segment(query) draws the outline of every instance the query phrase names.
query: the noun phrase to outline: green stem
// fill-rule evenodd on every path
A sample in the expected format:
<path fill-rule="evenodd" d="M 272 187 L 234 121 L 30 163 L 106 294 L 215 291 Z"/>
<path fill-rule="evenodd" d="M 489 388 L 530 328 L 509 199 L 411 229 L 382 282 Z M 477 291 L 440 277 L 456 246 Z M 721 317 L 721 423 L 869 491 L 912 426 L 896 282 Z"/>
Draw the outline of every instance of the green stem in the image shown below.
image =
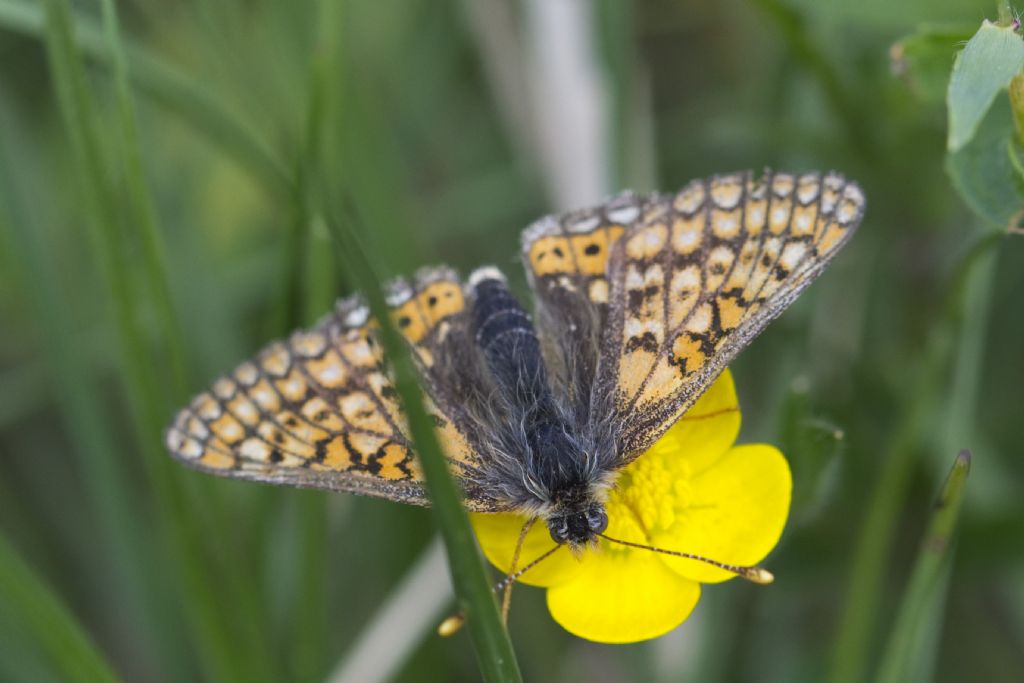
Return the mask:
<path fill-rule="evenodd" d="M 1010 3 L 1005 0 L 999 0 L 997 3 L 997 21 L 1000 26 L 1008 26 L 1012 23 L 1014 16 Z"/>
<path fill-rule="evenodd" d="M 930 634 L 933 638 L 941 624 L 941 619 L 935 619 L 936 608 L 944 602 L 945 591 L 942 580 L 950 562 L 950 550 L 972 457 L 965 449 L 958 456 L 939 496 L 893 628 L 877 678 L 882 683 L 896 683 L 907 680 L 926 680 L 930 675 L 923 678 L 913 674 L 930 669 L 935 649 L 920 641 Z"/>
<path fill-rule="evenodd" d="M 396 388 L 401 398 L 431 498 L 434 511 L 445 543 L 458 602 L 465 615 L 484 680 L 495 683 L 521 680 L 518 665 L 507 633 L 500 619 L 495 599 L 459 494 L 437 440 L 431 420 L 424 406 L 417 379 L 418 375 L 405 342 L 392 326 L 373 259 L 362 246 L 350 223 L 342 225 L 328 213 L 328 224 L 336 241 L 340 259 L 352 276 L 352 281 L 361 284 L 380 327 L 381 341 L 394 373 Z"/>

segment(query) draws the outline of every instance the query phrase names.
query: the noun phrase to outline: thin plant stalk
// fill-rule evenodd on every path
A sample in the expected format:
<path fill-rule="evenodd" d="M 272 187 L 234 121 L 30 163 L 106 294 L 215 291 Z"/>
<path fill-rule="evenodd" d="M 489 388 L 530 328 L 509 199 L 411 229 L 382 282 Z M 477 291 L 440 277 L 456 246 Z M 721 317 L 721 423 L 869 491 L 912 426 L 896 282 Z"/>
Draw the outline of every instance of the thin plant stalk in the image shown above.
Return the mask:
<path fill-rule="evenodd" d="M 116 85 L 118 124 L 116 129 L 120 134 L 121 177 L 126 189 L 125 193 L 133 219 L 131 223 L 140 238 L 144 265 L 143 271 L 148 282 L 160 325 L 160 337 L 167 346 L 176 398 L 183 399 L 188 386 L 185 344 L 181 326 L 174 309 L 169 288 L 162 240 L 159 233 L 156 214 L 144 174 L 136 121 L 136 109 L 129 81 L 129 71 L 121 36 L 117 11 L 113 0 L 101 0 L 103 31 Z"/>
<path fill-rule="evenodd" d="M 391 323 L 373 258 L 362 246 L 351 224 L 352 215 L 350 210 L 350 222 L 342 224 L 329 213 L 325 213 L 339 252 L 339 258 L 351 275 L 352 281 L 361 285 L 380 328 L 380 338 L 391 367 L 425 477 L 433 508 L 446 547 L 458 604 L 465 616 L 483 678 L 488 683 L 516 682 L 522 679 L 508 635 L 500 619 L 496 601 L 459 494 L 439 445 L 429 416 L 424 406 L 417 379 L 417 374 L 406 344 Z"/>
<path fill-rule="evenodd" d="M 921 671 L 931 669 L 930 661 L 923 661 L 924 657 L 934 659 L 934 648 L 921 641 L 925 634 L 936 631 L 941 624 L 941 619 L 936 623 L 934 613 L 944 604 L 949 564 L 951 560 L 953 537 L 962 503 L 971 460 L 971 453 L 965 449 L 958 455 L 935 504 L 933 514 L 924 538 L 888 642 L 877 679 L 881 683 L 895 683 L 908 680 L 923 680 L 931 677 L 917 678 Z"/>

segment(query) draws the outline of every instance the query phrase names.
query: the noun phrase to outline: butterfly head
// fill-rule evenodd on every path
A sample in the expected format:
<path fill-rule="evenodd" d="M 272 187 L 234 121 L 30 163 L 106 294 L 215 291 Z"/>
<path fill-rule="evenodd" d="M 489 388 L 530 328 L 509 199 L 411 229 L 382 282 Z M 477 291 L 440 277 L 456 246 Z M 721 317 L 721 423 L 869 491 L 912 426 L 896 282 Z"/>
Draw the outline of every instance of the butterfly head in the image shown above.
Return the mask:
<path fill-rule="evenodd" d="M 597 502 L 592 502 L 582 509 L 568 510 L 557 512 L 546 520 L 550 535 L 555 542 L 561 545 L 567 544 L 574 549 L 581 548 L 596 541 L 598 536 L 606 530 L 608 525 L 608 517 L 604 504 Z"/>

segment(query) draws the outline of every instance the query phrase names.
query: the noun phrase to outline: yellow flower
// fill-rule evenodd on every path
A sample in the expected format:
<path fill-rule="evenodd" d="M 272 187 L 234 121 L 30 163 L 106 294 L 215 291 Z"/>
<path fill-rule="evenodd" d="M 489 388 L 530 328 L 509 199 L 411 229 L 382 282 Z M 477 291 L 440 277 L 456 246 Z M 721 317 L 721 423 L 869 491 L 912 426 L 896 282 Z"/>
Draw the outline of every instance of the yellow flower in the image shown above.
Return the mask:
<path fill-rule="evenodd" d="M 753 565 L 761 561 L 778 542 L 787 518 L 791 495 L 791 474 L 783 454 L 768 444 L 733 446 L 740 427 L 740 413 L 732 378 L 728 369 L 702 397 L 653 447 L 623 470 L 607 501 L 608 537 L 699 555 L 732 565 Z M 700 597 L 700 583 L 718 583 L 735 577 L 732 573 L 701 562 L 618 545 L 601 538 L 597 547 L 585 550 L 578 559 L 567 549 L 560 550 L 519 578 L 524 583 L 547 588 L 547 604 L 554 619 L 572 634 L 594 641 L 612 643 L 632 642 L 659 637 L 686 620 Z M 485 554 L 495 566 L 507 573 L 525 518 L 516 514 L 472 514 L 473 525 Z M 520 553 L 520 567 L 555 546 L 544 523 L 534 524 Z"/>

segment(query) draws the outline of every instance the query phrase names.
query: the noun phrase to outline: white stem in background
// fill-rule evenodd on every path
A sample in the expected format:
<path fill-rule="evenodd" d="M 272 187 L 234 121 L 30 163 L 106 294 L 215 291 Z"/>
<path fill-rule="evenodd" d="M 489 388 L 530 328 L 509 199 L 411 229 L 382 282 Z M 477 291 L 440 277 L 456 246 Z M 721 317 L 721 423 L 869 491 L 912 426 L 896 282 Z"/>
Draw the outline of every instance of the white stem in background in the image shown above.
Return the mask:
<path fill-rule="evenodd" d="M 610 122 L 608 92 L 594 42 L 597 27 L 591 0 L 525 0 L 527 33 L 528 67 L 527 82 L 530 88 L 532 128 L 539 146 L 536 152 L 554 207 L 560 210 L 578 208 L 594 204 L 610 193 Z"/>
<path fill-rule="evenodd" d="M 454 599 L 443 544 L 436 538 L 428 547 L 390 595 L 387 601 L 361 630 L 359 637 L 332 673 L 327 677 L 327 683 L 381 683 L 390 680 L 428 633 L 433 633 L 445 609 L 450 609 Z"/>

